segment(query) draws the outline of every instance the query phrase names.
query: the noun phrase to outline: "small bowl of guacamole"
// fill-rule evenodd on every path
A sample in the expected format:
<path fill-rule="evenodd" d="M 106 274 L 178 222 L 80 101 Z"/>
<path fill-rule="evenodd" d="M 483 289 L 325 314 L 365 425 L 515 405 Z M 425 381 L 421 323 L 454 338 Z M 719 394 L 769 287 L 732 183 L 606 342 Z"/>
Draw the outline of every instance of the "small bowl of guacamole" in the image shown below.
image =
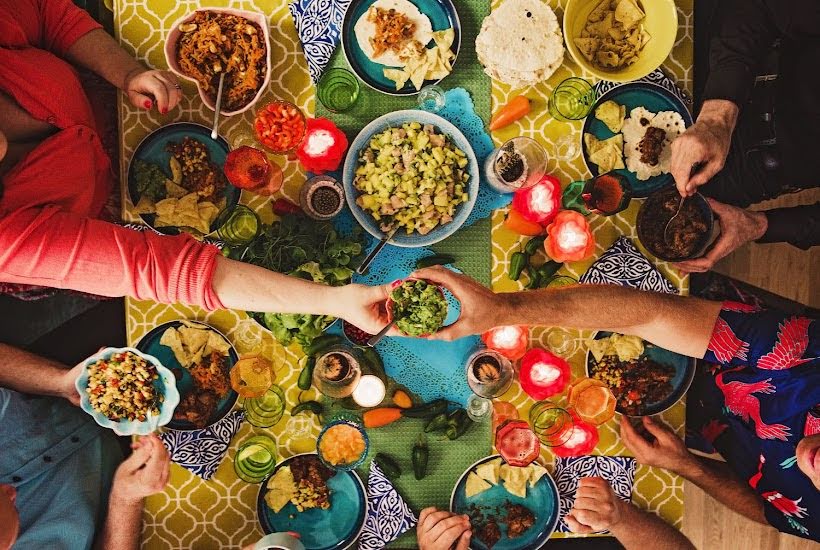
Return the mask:
<path fill-rule="evenodd" d="M 415 337 L 423 337 L 433 334 L 443 327 L 448 311 L 448 305 L 443 292 L 439 286 L 421 279 L 409 279 L 395 283 L 388 300 L 387 309 L 391 320 L 395 320 L 395 326 L 403 335 Z"/>

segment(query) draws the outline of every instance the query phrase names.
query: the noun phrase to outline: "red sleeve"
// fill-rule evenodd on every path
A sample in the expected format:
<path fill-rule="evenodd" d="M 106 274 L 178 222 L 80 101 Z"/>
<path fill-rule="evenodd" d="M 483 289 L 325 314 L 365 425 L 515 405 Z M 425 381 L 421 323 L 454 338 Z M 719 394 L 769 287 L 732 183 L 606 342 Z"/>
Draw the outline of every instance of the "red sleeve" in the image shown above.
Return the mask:
<path fill-rule="evenodd" d="M 84 35 L 93 30 L 102 27 L 87 12 L 74 5 L 71 0 L 38 0 L 42 42 L 43 48 L 63 57 L 75 42 Z"/>
<path fill-rule="evenodd" d="M 158 235 L 148 231 L 139 232 L 95 219 L 85 218 L 50 207 L 42 209 L 30 209 L 14 212 L 0 220 L 0 281 L 71 289 L 106 296 L 127 296 L 166 303 L 186 303 L 212 310 L 223 308 L 211 285 L 219 251 L 216 247 L 202 244 L 188 235 L 172 237 Z"/>

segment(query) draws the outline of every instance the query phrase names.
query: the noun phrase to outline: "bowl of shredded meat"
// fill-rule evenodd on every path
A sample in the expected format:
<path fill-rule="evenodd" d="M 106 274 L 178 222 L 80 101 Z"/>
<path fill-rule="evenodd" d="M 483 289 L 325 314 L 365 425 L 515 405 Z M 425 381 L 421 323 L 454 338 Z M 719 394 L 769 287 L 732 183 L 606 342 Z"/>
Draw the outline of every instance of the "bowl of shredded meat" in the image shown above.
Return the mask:
<path fill-rule="evenodd" d="M 264 14 L 255 12 L 231 9 L 208 8 L 199 10 L 185 16 L 176 22 L 169 33 L 165 48 L 166 60 L 171 71 L 183 78 L 195 82 L 204 104 L 214 111 L 217 97 L 220 75 L 225 74 L 221 113 L 226 116 L 240 114 L 253 106 L 268 86 L 270 78 L 270 42 L 268 22 Z"/>
<path fill-rule="evenodd" d="M 681 199 L 674 184 L 650 194 L 640 207 L 637 217 L 637 233 L 640 241 L 648 251 L 661 260 L 670 261 L 680 261 L 700 257 L 712 241 L 714 222 L 714 218 L 712 210 L 705 198 L 698 193 L 685 199 L 679 213 L 675 218 Z M 664 236 L 666 225 L 671 219 L 668 235 Z"/>

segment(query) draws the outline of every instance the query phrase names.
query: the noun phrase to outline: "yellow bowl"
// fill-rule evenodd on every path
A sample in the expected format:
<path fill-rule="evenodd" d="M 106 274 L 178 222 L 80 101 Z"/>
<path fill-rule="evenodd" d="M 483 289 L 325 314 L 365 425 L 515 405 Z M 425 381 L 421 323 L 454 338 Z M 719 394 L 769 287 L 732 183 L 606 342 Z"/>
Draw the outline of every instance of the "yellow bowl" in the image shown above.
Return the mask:
<path fill-rule="evenodd" d="M 594 65 L 587 60 L 575 45 L 574 39 L 580 36 L 590 12 L 604 0 L 568 0 L 565 8 L 563 20 L 563 31 L 567 48 L 575 62 L 585 70 L 601 79 L 618 82 L 634 81 L 643 77 L 655 70 L 665 61 L 674 46 L 678 29 L 678 18 L 674 0 L 637 0 L 646 15 L 642 25 L 652 37 L 640 53 L 636 62 L 627 67 L 616 70 L 605 70 Z"/>

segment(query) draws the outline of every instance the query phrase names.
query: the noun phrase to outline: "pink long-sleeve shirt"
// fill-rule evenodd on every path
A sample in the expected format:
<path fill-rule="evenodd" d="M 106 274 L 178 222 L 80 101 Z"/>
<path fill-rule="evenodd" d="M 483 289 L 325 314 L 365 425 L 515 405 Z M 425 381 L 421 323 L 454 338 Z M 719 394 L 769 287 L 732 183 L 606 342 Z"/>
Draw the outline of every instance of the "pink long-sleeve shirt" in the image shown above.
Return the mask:
<path fill-rule="evenodd" d="M 74 68 L 62 58 L 78 39 L 100 26 L 69 0 L 0 0 L 0 89 L 35 119 L 46 121 L 59 129 L 19 162 L 0 182 L 3 189 L 0 199 L 0 281 L 71 289 L 107 296 L 129 296 L 169 303 L 183 302 L 213 310 L 223 307 L 211 286 L 218 250 L 186 235 L 171 237 L 133 231 L 95 218 L 99 215 L 112 188 L 111 166 L 96 131 L 93 113 Z"/>

